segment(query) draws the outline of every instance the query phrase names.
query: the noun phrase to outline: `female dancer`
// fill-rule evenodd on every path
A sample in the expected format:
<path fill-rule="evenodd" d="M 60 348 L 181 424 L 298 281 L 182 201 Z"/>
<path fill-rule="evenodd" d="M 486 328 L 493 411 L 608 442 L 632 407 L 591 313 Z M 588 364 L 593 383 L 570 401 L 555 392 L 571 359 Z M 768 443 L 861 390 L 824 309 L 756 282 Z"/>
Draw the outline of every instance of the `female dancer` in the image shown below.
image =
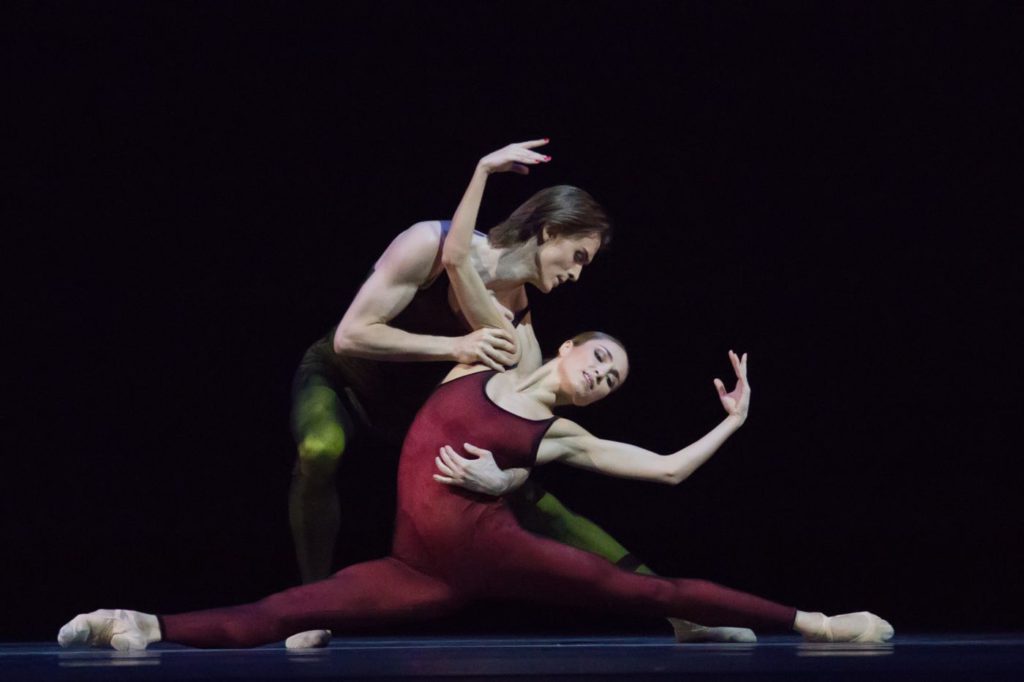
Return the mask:
<path fill-rule="evenodd" d="M 297 587 L 248 605 L 160 617 L 133 611 L 103 610 L 78 616 L 60 629 L 60 644 L 89 643 L 130 650 L 161 640 L 196 646 L 252 646 L 277 641 L 297 631 L 317 628 L 354 629 L 444 614 L 474 599 L 519 597 L 544 602 L 596 606 L 651 615 L 678 616 L 712 625 L 733 625 L 780 630 L 793 629 L 812 640 L 880 642 L 892 637 L 892 626 L 871 613 L 863 612 L 830 617 L 802 611 L 701 580 L 650 577 L 627 572 L 594 555 L 528 533 L 519 526 L 505 501 L 430 482 L 431 474 L 443 479 L 458 445 L 466 452 L 486 451 L 504 469 L 560 461 L 613 476 L 676 484 L 685 479 L 711 456 L 746 420 L 750 399 L 746 355 L 729 354 L 738 383 L 730 393 L 717 378 L 715 384 L 727 417 L 704 437 L 672 455 L 660 456 L 639 447 L 596 438 L 574 422 L 552 416 L 552 408 L 566 404 L 587 405 L 618 389 L 629 373 L 628 358 L 622 345 L 607 335 L 592 332 L 563 343 L 554 359 L 532 371 L 518 368 L 502 373 L 480 366 L 457 366 L 420 410 L 405 439 L 399 467 L 399 504 L 392 556 L 346 568 L 326 580 Z M 465 256 L 466 234 L 471 231 L 487 173 L 476 174 L 454 218 L 443 258 L 463 311 L 473 321 L 496 329 L 510 324 Z M 518 330 L 521 353 L 537 353 L 536 341 L 527 330 Z M 529 163 L 532 157 L 518 152 L 512 163 Z"/>

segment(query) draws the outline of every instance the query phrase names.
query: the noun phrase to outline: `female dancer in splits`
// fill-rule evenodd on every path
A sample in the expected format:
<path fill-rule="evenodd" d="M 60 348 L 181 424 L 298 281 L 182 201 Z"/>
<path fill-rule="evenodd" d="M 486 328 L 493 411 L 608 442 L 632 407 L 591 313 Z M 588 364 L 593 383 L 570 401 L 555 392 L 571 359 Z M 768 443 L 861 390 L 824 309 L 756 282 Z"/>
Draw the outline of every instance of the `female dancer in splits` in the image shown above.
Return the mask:
<path fill-rule="evenodd" d="M 486 451 L 503 470 L 559 461 L 613 476 L 676 484 L 705 462 L 746 420 L 750 399 L 746 357 L 729 352 L 737 383 L 730 393 L 719 379 L 714 382 L 727 417 L 702 438 L 672 455 L 660 456 L 637 446 L 599 439 L 575 423 L 553 416 L 552 409 L 565 404 L 588 405 L 618 389 L 629 373 L 628 359 L 622 345 L 607 335 L 592 332 L 563 343 L 554 359 L 537 368 L 497 372 L 481 365 L 457 365 L 419 411 L 405 439 L 400 460 L 398 510 L 392 556 L 351 566 L 327 579 L 287 590 L 252 604 L 161 617 L 127 610 L 104 610 L 77 616 L 62 628 L 57 639 L 63 645 L 87 643 L 131 650 L 159 640 L 204 647 L 257 645 L 277 641 L 303 629 L 332 628 L 345 631 L 440 615 L 479 598 L 515 598 L 552 603 L 594 606 L 649 615 L 678 616 L 710 625 L 739 625 L 759 629 L 796 630 L 811 640 L 878 642 L 892 637 L 892 626 L 866 611 L 830 617 L 818 612 L 806 612 L 701 580 L 652 577 L 628 572 L 595 555 L 533 535 L 521 528 L 503 499 L 484 496 L 435 482 L 448 483 L 458 449 L 469 454 Z M 453 228 L 444 249 L 444 263 L 464 314 L 476 324 L 512 332 L 509 319 L 493 300 L 465 254 L 487 174 L 486 169 L 476 173 L 453 220 Z M 537 154 L 519 146 L 508 154 L 507 164 L 535 164 Z M 537 353 L 536 340 L 527 329 L 516 331 L 521 353 Z"/>

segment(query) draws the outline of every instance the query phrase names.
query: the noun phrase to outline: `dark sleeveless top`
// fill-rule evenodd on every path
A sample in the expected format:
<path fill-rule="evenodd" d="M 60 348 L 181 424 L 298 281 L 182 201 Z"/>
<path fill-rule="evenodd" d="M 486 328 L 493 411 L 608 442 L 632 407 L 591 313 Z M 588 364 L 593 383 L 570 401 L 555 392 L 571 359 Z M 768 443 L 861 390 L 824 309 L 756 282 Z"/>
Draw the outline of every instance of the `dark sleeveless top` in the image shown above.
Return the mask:
<path fill-rule="evenodd" d="M 376 431 L 399 444 L 416 413 L 452 366 L 445 362 L 401 362 L 376 360 L 336 354 L 333 350 L 334 329 L 311 349 L 333 370 L 338 381 L 352 390 L 359 404 L 354 407 L 363 414 L 353 415 L 364 420 Z M 415 334 L 449 337 L 462 336 L 472 331 L 463 317 L 452 311 L 448 301 L 450 279 L 443 269 L 432 282 L 418 291 L 408 305 L 389 322 L 390 326 Z M 440 221 L 442 225 L 441 246 L 450 226 L 450 221 Z M 525 308 L 517 313 L 512 323 L 517 326 L 529 309 Z"/>
<path fill-rule="evenodd" d="M 508 510 L 503 499 L 486 496 L 438 483 L 431 478 L 436 471 L 434 460 L 441 446 L 449 445 L 464 455 L 463 443 L 469 443 L 491 451 L 500 469 L 534 466 L 540 441 L 556 417 L 537 420 L 518 416 L 498 406 L 486 395 L 486 384 L 497 372 L 489 370 L 464 376 L 440 385 L 420 409 L 406 435 L 398 470 L 398 509 L 396 518 L 395 555 L 404 558 L 430 556 L 452 550 L 466 539 L 466 529 Z"/>

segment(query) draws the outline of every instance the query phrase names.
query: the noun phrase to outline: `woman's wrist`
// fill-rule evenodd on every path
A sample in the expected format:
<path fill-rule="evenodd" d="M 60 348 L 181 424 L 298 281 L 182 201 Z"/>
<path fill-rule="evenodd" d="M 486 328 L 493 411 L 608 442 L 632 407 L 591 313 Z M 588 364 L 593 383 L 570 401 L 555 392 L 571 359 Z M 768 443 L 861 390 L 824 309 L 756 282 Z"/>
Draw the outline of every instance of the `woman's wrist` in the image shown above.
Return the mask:
<path fill-rule="evenodd" d="M 737 430 L 745 423 L 747 416 L 745 415 L 729 414 L 724 421 L 733 431 Z"/>

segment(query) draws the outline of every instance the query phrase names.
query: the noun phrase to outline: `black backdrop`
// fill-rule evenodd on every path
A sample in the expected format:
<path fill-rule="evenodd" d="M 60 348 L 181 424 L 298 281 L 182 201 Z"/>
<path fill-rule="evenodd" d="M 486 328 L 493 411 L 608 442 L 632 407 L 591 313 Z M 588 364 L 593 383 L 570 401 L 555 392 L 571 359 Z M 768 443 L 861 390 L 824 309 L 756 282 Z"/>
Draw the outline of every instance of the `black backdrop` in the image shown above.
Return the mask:
<path fill-rule="evenodd" d="M 616 238 L 577 285 L 531 301 L 541 340 L 549 348 L 576 331 L 595 327 L 623 337 L 632 355 L 632 377 L 621 394 L 575 417 L 600 434 L 667 452 L 703 434 L 721 415 L 710 379 L 728 375 L 727 348 L 749 351 L 754 398 L 750 422 L 708 465 L 677 489 L 614 481 L 554 466 L 542 475 L 567 503 L 605 526 L 660 572 L 705 577 L 816 610 L 873 609 L 905 629 L 1013 628 L 1022 605 L 1019 480 L 1010 472 L 1020 450 L 1011 428 L 1020 411 L 1014 387 L 1017 259 L 1007 238 L 1022 216 L 1007 198 L 1006 154 L 1022 141 L 1012 88 L 1020 82 L 1020 6 L 987 4 L 614 3 L 296 4 L 152 3 L 34 3 L 17 9 L 7 23 L 12 111 L 23 115 L 11 130 L 16 189 L 6 200 L 8 395 L 5 423 L 5 639 L 49 638 L 71 614 L 106 605 L 167 612 L 248 600 L 296 581 L 286 521 L 286 492 L 294 456 L 287 423 L 291 374 L 305 347 L 334 324 L 376 256 L 397 232 L 417 220 L 450 216 L 478 156 L 511 141 L 549 135 L 554 162 L 528 177 L 497 177 L 488 188 L 480 225 L 492 225 L 537 188 L 565 182 L 589 189 L 615 217 Z M 339 562 L 369 558 L 385 549 L 392 480 L 373 453 L 345 462 L 341 477 L 347 512 Z M 492 605 L 501 618 L 471 614 L 443 625 L 472 630 L 661 626 Z"/>

